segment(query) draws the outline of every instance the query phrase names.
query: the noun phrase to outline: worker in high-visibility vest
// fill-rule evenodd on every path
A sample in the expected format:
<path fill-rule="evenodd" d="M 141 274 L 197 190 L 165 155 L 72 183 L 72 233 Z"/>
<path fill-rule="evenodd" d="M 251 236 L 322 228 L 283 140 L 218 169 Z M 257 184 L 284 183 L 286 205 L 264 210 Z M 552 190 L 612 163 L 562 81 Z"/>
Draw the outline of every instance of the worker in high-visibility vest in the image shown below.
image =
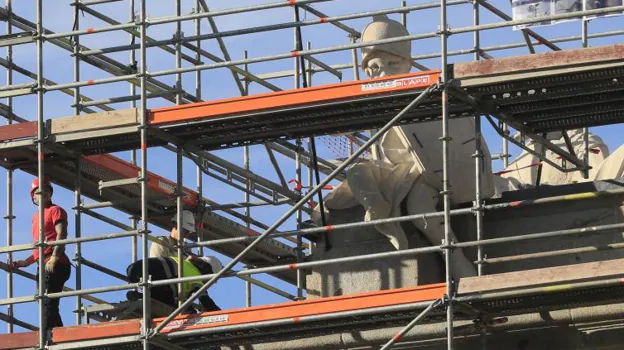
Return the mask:
<path fill-rule="evenodd" d="M 221 270 L 223 267 L 219 260 L 214 257 L 209 256 L 205 257 L 197 257 L 193 259 L 188 258 L 182 261 L 183 276 L 188 277 L 213 274 Z M 167 258 L 149 258 L 147 262 L 148 264 L 148 273 L 151 277 L 151 281 L 165 280 L 178 277 L 178 264 L 179 262 L 177 257 L 171 257 Z M 178 297 L 177 283 L 163 286 L 155 286 L 151 288 L 151 298 L 173 307 L 177 307 Z M 137 261 L 128 266 L 127 271 L 129 282 L 134 283 L 138 283 L 142 276 L 142 260 Z M 203 308 L 202 312 L 216 311 L 221 310 L 206 292 L 198 298 Z M 195 293 L 205 283 L 202 281 L 194 281 L 190 282 L 184 282 L 181 287 L 186 298 Z M 136 300 L 142 297 L 140 293 L 132 291 L 127 294 L 129 300 Z"/>

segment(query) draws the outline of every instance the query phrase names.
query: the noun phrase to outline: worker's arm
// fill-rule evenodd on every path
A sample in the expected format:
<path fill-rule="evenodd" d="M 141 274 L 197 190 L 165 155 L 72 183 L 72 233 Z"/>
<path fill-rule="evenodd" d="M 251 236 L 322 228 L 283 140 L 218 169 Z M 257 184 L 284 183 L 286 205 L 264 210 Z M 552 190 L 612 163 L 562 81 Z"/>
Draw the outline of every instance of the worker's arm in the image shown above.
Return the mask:
<path fill-rule="evenodd" d="M 33 255 L 30 255 L 27 259 L 23 260 L 21 260 L 13 261 L 10 265 L 12 269 L 18 268 L 27 267 L 31 265 L 36 261 Z"/>
<path fill-rule="evenodd" d="M 164 257 L 169 257 L 169 251 L 167 247 L 163 245 L 165 240 L 161 237 L 157 237 L 157 241 L 153 241 L 150 246 L 149 255 L 150 258 Z M 160 243 L 162 242 L 163 244 Z"/>
<path fill-rule="evenodd" d="M 212 299 L 207 293 L 204 293 L 198 298 L 204 310 L 202 311 L 207 312 L 216 311 L 220 311 L 221 309 Z M 195 288 L 188 294 L 187 299 L 193 294 L 199 290 L 199 286 Z"/>
<path fill-rule="evenodd" d="M 66 221 L 60 221 L 55 225 L 56 237 L 56 241 L 63 240 L 67 238 L 67 225 Z M 56 245 L 54 248 L 52 256 L 57 257 L 57 258 L 64 254 L 65 250 L 65 245 L 63 244 L 61 245 Z"/>
<path fill-rule="evenodd" d="M 54 272 L 54 269 L 60 258 L 65 252 L 65 245 L 55 245 L 52 255 L 46 264 L 45 268 L 48 273 Z M 56 223 L 55 225 L 56 237 L 56 241 L 62 240 L 67 238 L 67 224 L 64 220 Z"/>

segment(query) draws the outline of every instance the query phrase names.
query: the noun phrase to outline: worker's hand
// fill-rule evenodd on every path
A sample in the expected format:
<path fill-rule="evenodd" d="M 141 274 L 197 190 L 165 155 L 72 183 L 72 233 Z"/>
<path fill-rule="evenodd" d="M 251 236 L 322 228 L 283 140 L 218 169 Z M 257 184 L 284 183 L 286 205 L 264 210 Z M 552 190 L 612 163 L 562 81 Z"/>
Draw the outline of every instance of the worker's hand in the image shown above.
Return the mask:
<path fill-rule="evenodd" d="M 14 269 L 21 268 L 29 266 L 28 262 L 25 260 L 16 260 L 18 261 L 13 261 L 10 265 L 11 269 Z"/>
<path fill-rule="evenodd" d="M 191 262 L 197 259 L 198 257 L 197 255 L 193 253 L 189 253 L 185 260 Z"/>
<path fill-rule="evenodd" d="M 52 255 L 46 264 L 45 267 L 46 272 L 51 273 L 53 272 L 59 260 L 58 257 Z"/>

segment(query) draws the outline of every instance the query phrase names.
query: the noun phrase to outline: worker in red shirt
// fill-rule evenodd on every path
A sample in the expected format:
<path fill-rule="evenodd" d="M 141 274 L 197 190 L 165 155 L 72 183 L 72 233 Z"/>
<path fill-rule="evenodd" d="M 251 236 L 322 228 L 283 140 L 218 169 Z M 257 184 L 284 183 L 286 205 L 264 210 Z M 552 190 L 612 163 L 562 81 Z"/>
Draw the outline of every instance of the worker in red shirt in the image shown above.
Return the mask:
<path fill-rule="evenodd" d="M 44 179 L 42 187 L 38 178 L 32 182 L 30 193 L 31 199 L 36 206 L 40 203 L 44 206 L 44 233 L 46 242 L 51 242 L 67 238 L 67 212 L 59 206 L 52 203 L 53 188 L 48 180 Z M 71 272 L 70 262 L 66 254 L 64 245 L 57 245 L 45 247 L 43 260 L 45 273 L 43 290 L 48 293 L 62 292 L 65 282 L 69 279 Z M 47 330 L 57 327 L 62 327 L 63 323 L 59 311 L 59 298 L 45 300 L 44 305 L 46 318 L 45 322 Z M 16 268 L 28 267 L 36 262 L 41 263 L 38 248 L 34 248 L 31 255 L 25 260 L 14 261 L 11 267 Z M 32 238 L 34 243 L 39 243 L 39 214 L 37 210 L 32 219 Z"/>

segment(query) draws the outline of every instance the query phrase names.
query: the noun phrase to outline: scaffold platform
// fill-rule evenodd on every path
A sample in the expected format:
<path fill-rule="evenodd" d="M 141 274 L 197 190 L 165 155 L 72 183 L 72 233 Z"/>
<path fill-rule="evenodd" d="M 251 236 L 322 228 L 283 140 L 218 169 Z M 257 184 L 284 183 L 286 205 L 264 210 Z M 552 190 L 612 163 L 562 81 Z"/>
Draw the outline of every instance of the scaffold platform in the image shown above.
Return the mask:
<path fill-rule="evenodd" d="M 312 338 L 316 334 L 396 327 L 415 317 L 429 305 L 436 302 L 441 305 L 445 302 L 446 284 L 434 284 L 350 295 L 268 305 L 177 317 L 163 329 L 161 339 L 175 345 L 200 349 L 208 349 L 212 346 L 241 346 L 245 344 L 258 344 L 302 337 Z M 472 321 L 475 325 L 472 330 L 478 333 L 479 327 L 494 328 L 506 322 L 508 316 L 624 302 L 624 272 L 620 269 L 624 259 L 615 260 L 467 278 L 463 279 L 458 283 L 456 300 L 457 306 L 456 319 Z M 53 330 L 53 343 L 48 349 L 118 349 L 120 345 L 125 349 L 140 348 L 140 319 L 58 328 Z M 14 335 L 0 335 L 0 349 L 24 349 L 37 346 L 37 331 Z M 444 308 L 434 308 L 424 323 L 439 323 L 444 317 Z M 163 319 L 154 319 L 155 326 Z M 413 332 L 418 334 L 418 325 Z"/>
<path fill-rule="evenodd" d="M 232 98 L 149 110 L 148 121 L 152 136 L 147 146 L 158 146 L 170 142 L 194 148 L 212 150 L 283 139 L 291 139 L 368 129 L 384 125 L 427 87 L 438 83 L 440 72 L 434 70 L 395 76 Z M 620 103 L 624 86 L 624 44 L 554 52 L 449 65 L 448 70 L 457 88 L 472 98 L 469 103 L 461 94 L 449 99 L 451 119 L 488 113 L 516 129 L 533 134 L 618 123 L 624 121 L 624 104 Z M 46 124 L 46 139 L 82 154 L 98 154 L 139 148 L 139 114 L 136 108 L 81 116 L 49 119 Z M 36 122 L 0 126 L 0 149 L 21 148 L 35 144 Z M 433 93 L 407 114 L 401 123 L 425 122 L 440 119 L 440 93 Z"/>

